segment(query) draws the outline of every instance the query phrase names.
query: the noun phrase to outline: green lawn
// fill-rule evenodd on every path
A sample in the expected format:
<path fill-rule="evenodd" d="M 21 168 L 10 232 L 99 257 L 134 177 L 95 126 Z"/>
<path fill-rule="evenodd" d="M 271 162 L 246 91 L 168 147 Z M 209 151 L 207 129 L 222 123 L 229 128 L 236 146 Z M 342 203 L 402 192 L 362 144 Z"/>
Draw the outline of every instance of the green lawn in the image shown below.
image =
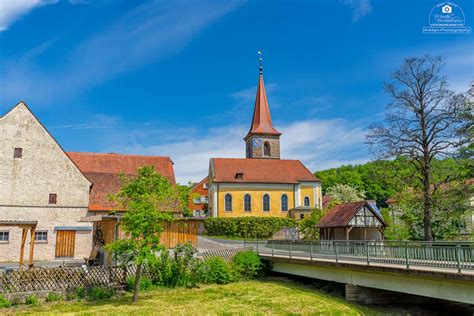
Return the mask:
<path fill-rule="evenodd" d="M 240 282 L 227 285 L 209 285 L 194 289 L 159 289 L 141 293 L 138 304 L 131 304 L 130 294 L 123 298 L 92 303 L 84 302 L 65 302 L 46 304 L 37 307 L 29 308 L 22 306 L 0 311 L 15 314 L 30 314 L 34 313 L 49 314 L 71 314 L 90 315 L 99 314 L 122 315 L 143 314 L 176 315 L 191 315 L 268 314 L 290 314 L 359 315 L 364 314 L 361 310 L 341 299 L 335 298 L 309 287 L 282 280 L 270 280 L 266 281 L 254 281 Z"/>

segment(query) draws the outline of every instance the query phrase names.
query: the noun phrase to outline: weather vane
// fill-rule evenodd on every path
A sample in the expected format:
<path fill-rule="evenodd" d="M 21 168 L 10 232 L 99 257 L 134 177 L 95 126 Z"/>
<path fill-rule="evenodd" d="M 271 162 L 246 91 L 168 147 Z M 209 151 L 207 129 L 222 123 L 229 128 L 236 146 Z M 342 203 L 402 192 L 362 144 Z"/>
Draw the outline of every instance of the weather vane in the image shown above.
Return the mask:
<path fill-rule="evenodd" d="M 259 71 L 261 75 L 263 71 L 262 61 L 263 61 L 262 55 L 262 51 L 260 50 L 258 51 L 259 61 Z"/>

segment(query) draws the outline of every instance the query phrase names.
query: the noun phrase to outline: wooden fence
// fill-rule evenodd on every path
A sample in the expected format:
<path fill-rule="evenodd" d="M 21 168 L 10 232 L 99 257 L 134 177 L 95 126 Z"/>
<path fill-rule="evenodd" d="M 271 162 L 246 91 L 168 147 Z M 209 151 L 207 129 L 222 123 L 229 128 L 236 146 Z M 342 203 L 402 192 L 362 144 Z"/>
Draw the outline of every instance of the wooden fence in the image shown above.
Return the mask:
<path fill-rule="evenodd" d="M 99 286 L 104 286 L 125 285 L 128 277 L 133 276 L 136 270 L 136 266 L 95 266 L 93 267 L 69 267 L 47 268 L 36 268 L 25 270 L 15 270 L 3 273 L 0 273 L 0 294 L 16 293 L 23 292 L 56 291 L 65 291 L 82 287 Z"/>
<path fill-rule="evenodd" d="M 161 243 L 167 248 L 175 248 L 179 244 L 183 244 L 189 242 L 194 246 L 192 247 L 197 247 L 197 234 L 199 225 L 199 221 L 187 220 L 177 220 L 170 222 L 166 222 L 164 226 L 164 231 L 161 236 Z"/>

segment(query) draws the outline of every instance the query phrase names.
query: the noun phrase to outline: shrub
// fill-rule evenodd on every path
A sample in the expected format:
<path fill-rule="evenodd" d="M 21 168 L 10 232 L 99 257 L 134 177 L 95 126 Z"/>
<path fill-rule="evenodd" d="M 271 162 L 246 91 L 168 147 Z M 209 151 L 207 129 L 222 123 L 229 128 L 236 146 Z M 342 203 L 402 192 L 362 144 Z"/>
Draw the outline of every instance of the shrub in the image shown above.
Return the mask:
<path fill-rule="evenodd" d="M 290 218 L 270 217 L 247 217 L 225 218 L 216 218 L 212 217 L 205 220 L 204 225 L 207 231 L 208 235 L 215 236 L 224 236 L 246 238 L 270 238 L 275 233 L 285 227 L 295 227 L 295 220 Z"/>
<path fill-rule="evenodd" d="M 46 298 L 46 302 L 53 302 L 62 300 L 62 298 L 63 298 L 61 294 L 53 292 L 50 292 L 47 296 Z"/>
<path fill-rule="evenodd" d="M 199 281 L 197 274 L 197 272 L 199 265 L 199 260 L 194 257 L 194 256 L 197 251 L 193 248 L 191 243 L 185 243 L 187 244 L 177 245 L 171 257 L 169 250 L 162 251 L 161 256 L 157 258 L 156 262 L 150 265 L 150 270 L 154 283 L 161 286 L 170 287 L 182 286 L 189 287 L 195 287 Z"/>
<path fill-rule="evenodd" d="M 6 297 L 1 294 L 0 295 L 0 308 L 7 308 L 12 306 L 12 302 L 6 298 Z"/>
<path fill-rule="evenodd" d="M 112 297 L 114 294 L 114 290 L 110 288 L 104 287 L 92 287 L 90 291 L 88 291 L 87 296 L 90 301 L 94 301 L 107 299 Z"/>
<path fill-rule="evenodd" d="M 306 217 L 301 221 L 298 224 L 299 229 L 301 234 L 302 235 L 304 240 L 318 240 L 320 239 L 319 232 L 319 228 L 317 227 L 316 226 L 319 221 L 325 214 L 324 210 L 318 209 L 314 209 L 311 214 L 311 215 Z"/>
<path fill-rule="evenodd" d="M 221 284 L 227 284 L 236 280 L 237 278 L 234 272 L 228 264 L 220 257 L 212 257 L 205 260 L 200 267 L 199 272 L 199 278 L 203 283 L 207 283 L 212 284 L 212 283 Z"/>
<path fill-rule="evenodd" d="M 245 279 L 251 279 L 259 275 L 262 270 L 262 263 L 259 255 L 254 252 L 250 251 L 243 251 L 237 253 L 234 257 L 232 261 L 234 270 L 242 277 Z"/>
<path fill-rule="evenodd" d="M 77 295 L 77 293 L 73 292 L 67 292 L 64 298 L 66 301 L 70 301 L 75 299 L 78 298 Z"/>
<path fill-rule="evenodd" d="M 25 303 L 28 305 L 36 306 L 40 304 L 38 297 L 35 295 L 30 295 L 26 297 Z"/>
<path fill-rule="evenodd" d="M 79 299 L 84 299 L 86 295 L 86 292 L 84 288 L 82 287 L 80 287 L 76 289 L 76 298 Z"/>
<path fill-rule="evenodd" d="M 146 276 L 142 276 L 140 279 L 139 290 L 148 290 L 152 289 L 153 285 L 152 279 Z M 130 277 L 127 279 L 127 283 L 126 288 L 128 291 L 132 291 L 134 286 L 135 281 L 135 277 Z"/>

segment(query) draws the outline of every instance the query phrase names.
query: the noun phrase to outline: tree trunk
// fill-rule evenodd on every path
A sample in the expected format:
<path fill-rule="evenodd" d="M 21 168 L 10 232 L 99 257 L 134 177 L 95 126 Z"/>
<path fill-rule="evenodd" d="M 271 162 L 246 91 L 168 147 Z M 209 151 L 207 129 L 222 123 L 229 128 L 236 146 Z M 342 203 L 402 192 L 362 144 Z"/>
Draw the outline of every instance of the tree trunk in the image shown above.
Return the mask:
<path fill-rule="evenodd" d="M 141 263 L 137 265 L 137 268 L 135 276 L 134 287 L 133 299 L 133 303 L 136 303 L 138 300 L 138 296 L 140 281 L 142 273 L 142 270 L 143 264 Z"/>
<path fill-rule="evenodd" d="M 425 241 L 433 241 L 432 230 L 432 210 L 431 187 L 431 183 L 430 179 L 431 175 L 431 171 L 430 166 L 425 166 L 422 171 L 423 175 L 423 196 L 424 204 L 423 202 L 424 216 L 423 222 L 424 224 L 424 237 Z"/>

